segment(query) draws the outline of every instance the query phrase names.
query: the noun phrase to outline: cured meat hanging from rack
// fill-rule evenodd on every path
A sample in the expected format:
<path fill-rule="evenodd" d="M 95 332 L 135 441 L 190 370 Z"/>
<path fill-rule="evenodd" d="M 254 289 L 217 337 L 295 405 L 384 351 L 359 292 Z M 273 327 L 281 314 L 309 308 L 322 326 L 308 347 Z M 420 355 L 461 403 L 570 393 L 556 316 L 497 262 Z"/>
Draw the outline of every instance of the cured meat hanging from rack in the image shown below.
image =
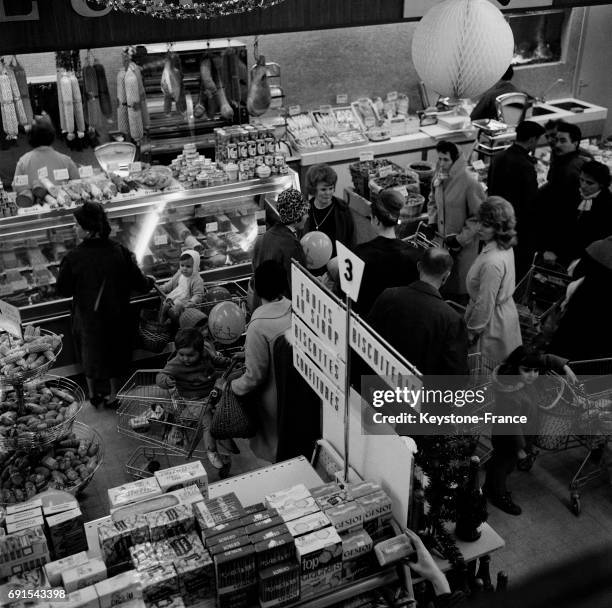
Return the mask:
<path fill-rule="evenodd" d="M 216 74 L 217 99 L 219 103 L 221 115 L 226 120 L 231 121 L 234 117 L 234 111 L 227 99 L 225 92 L 225 84 L 228 80 L 225 69 L 223 56 L 215 54 L 212 59 Z"/>
<path fill-rule="evenodd" d="M 86 110 L 87 120 L 89 127 L 90 134 L 97 132 L 100 134 L 103 120 L 99 100 L 99 96 L 98 83 L 95 69 L 90 63 L 82 69 L 82 75 L 85 95 L 87 102 L 84 106 L 84 110 Z"/>
<path fill-rule="evenodd" d="M 14 105 L 19 124 L 25 128 L 29 126 L 28 120 L 15 74 L 11 66 L 7 66 L 6 69 L 10 82 Z"/>
<path fill-rule="evenodd" d="M 194 115 L 196 118 L 207 119 L 209 115 L 214 114 L 213 109 L 214 102 L 217 92 L 217 88 L 212 76 L 212 67 L 210 58 L 205 55 L 200 64 L 200 94 L 198 102 L 194 110 Z"/>
<path fill-rule="evenodd" d="M 112 118 L 112 104 L 108 88 L 108 84 L 104 67 L 103 65 L 99 63 L 97 59 L 94 59 L 94 63 L 93 67 L 96 73 L 98 93 L 101 112 L 110 121 Z"/>
<path fill-rule="evenodd" d="M 268 80 L 266 63 L 264 55 L 258 55 L 257 63 L 251 71 L 249 91 L 247 101 L 247 110 L 251 116 L 260 116 L 268 110 L 271 104 L 271 92 Z"/>
<path fill-rule="evenodd" d="M 231 89 L 231 99 L 235 106 L 236 107 L 240 108 L 243 99 L 240 78 L 240 63 L 237 51 L 231 48 L 226 51 L 226 54 L 230 67 Z"/>
<path fill-rule="evenodd" d="M 187 108 L 185 94 L 180 58 L 177 53 L 168 53 L 164 65 L 161 81 L 161 87 L 164 97 L 164 113 L 169 116 L 172 111 L 172 103 L 175 102 L 177 111 L 185 113 Z"/>
<path fill-rule="evenodd" d="M 30 98 L 26 74 L 24 69 L 15 57 L 13 59 L 13 70 L 18 87 L 27 120 L 25 130 L 29 131 L 34 121 L 34 117 Z"/>
<path fill-rule="evenodd" d="M 128 115 L 125 85 L 126 70 L 122 67 L 117 74 L 116 86 L 117 94 L 117 123 L 119 131 L 129 137 L 130 133 Z"/>
<path fill-rule="evenodd" d="M 18 136 L 18 121 L 13 99 L 10 79 L 7 73 L 6 67 L 3 63 L 0 67 L 0 103 L 3 128 L 6 135 L 6 140 L 15 140 Z"/>
<path fill-rule="evenodd" d="M 85 135 L 85 124 L 82 97 L 78 80 L 74 72 L 70 72 L 69 75 L 71 86 L 71 90 L 74 112 L 74 116 L 77 133 L 78 138 L 82 139 Z"/>
<path fill-rule="evenodd" d="M 125 73 L 124 83 L 127 108 L 129 131 L 130 136 L 137 144 L 141 142 L 144 136 L 144 125 L 141 101 L 138 83 L 137 72 L 130 64 Z"/>
<path fill-rule="evenodd" d="M 66 133 L 68 141 L 72 141 L 75 137 L 75 129 L 74 110 L 72 96 L 72 85 L 71 80 L 66 71 L 62 70 L 59 74 L 58 87 L 58 95 L 61 104 L 59 109 L 61 117 L 63 115 L 62 131 Z"/>

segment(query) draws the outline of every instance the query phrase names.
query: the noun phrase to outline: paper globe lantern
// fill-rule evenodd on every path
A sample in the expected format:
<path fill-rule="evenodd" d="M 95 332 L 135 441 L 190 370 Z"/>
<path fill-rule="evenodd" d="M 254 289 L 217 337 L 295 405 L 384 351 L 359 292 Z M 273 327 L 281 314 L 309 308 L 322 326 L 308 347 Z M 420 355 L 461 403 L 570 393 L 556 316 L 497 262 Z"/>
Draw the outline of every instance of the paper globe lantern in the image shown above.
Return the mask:
<path fill-rule="evenodd" d="M 425 14 L 416 27 L 412 44 L 412 57 L 416 71 L 427 86 L 442 96 L 456 99 L 477 97 L 496 83 L 510 65 L 513 57 L 514 41 L 512 31 L 499 9 L 487 0 L 446 0 L 434 6 Z"/>
<path fill-rule="evenodd" d="M 245 315 L 241 308 L 233 302 L 229 301 L 224 301 L 214 306 L 209 315 L 209 330 L 214 340 L 222 344 L 229 345 L 237 341 L 245 330 L 246 322 Z"/>
<path fill-rule="evenodd" d="M 307 268 L 316 270 L 321 268 L 327 264 L 330 260 L 333 252 L 333 245 L 328 235 L 320 231 L 313 231 L 304 235 L 300 242 L 305 255 Z"/>

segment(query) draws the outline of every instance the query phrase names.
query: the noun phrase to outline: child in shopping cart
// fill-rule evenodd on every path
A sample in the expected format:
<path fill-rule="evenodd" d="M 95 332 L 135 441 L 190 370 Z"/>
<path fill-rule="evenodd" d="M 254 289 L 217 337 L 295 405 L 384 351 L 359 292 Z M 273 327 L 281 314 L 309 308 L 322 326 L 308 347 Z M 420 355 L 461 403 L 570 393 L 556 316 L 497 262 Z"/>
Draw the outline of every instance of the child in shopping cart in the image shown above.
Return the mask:
<path fill-rule="evenodd" d="M 162 306 L 162 320 L 169 323 L 178 322 L 181 315 L 186 309 L 194 307 L 202 302 L 205 290 L 203 281 L 199 273 L 200 261 L 200 254 L 194 250 L 186 250 L 181 255 L 179 261 L 179 269 L 169 280 L 159 288 L 167 296 Z"/>
<path fill-rule="evenodd" d="M 493 425 L 491 439 L 493 450 L 487 469 L 486 480 L 483 488 L 491 503 L 510 515 L 520 515 L 522 510 L 512 499 L 506 485 L 507 476 L 517 467 L 521 470 L 528 471 L 531 467 L 537 453 L 534 447 L 534 441 L 537 430 L 537 413 L 538 391 L 543 389 L 536 384 L 540 374 L 546 372 L 555 372 L 566 377 L 569 382 L 576 383 L 576 377 L 568 365 L 568 361 L 554 355 L 539 353 L 535 348 L 520 346 L 512 352 L 504 362 L 492 372 L 492 382 L 495 400 L 495 415 L 526 416 L 528 421 L 526 425 L 517 424 Z"/>
<path fill-rule="evenodd" d="M 157 374 L 156 383 L 162 388 L 170 390 L 176 389 L 182 398 L 192 400 L 198 400 L 205 399 L 214 388 L 216 379 L 221 375 L 214 363 L 229 363 L 229 359 L 216 357 L 214 362 L 212 353 L 205 345 L 204 338 L 200 330 L 193 328 L 185 328 L 178 331 L 175 338 L 175 352 L 171 357 L 162 371 Z M 218 441 L 213 438 L 210 432 L 213 410 L 209 407 L 204 414 L 202 427 L 205 446 L 210 463 L 217 469 L 228 469 L 231 462 L 231 454 L 239 452 L 232 440 L 226 440 Z"/>

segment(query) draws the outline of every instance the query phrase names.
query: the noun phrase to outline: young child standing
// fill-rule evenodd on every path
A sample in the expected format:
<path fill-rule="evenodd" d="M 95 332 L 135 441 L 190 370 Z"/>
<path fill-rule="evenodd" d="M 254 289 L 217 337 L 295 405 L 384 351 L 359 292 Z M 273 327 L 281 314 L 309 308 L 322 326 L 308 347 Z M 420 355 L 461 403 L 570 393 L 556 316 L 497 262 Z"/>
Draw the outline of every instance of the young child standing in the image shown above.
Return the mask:
<path fill-rule="evenodd" d="M 185 309 L 196 306 L 202 302 L 204 295 L 204 283 L 199 273 L 200 263 L 200 254 L 194 250 L 186 250 L 181 255 L 179 261 L 179 268 L 172 278 L 162 285 L 160 290 L 168 296 L 163 304 L 163 319 L 177 321 Z"/>
<path fill-rule="evenodd" d="M 201 332 L 194 328 L 187 328 L 178 330 L 175 339 L 175 354 L 171 357 L 162 371 L 157 374 L 156 381 L 157 385 L 168 390 L 176 389 L 183 398 L 193 400 L 198 400 L 206 398 L 212 390 L 220 374 L 215 368 L 210 352 L 205 346 L 203 337 Z M 204 443 L 206 447 L 208 459 L 216 469 L 229 468 L 231 453 L 239 453 L 232 440 L 217 442 L 212 436 L 210 432 L 213 411 L 210 407 L 204 415 L 203 424 Z"/>

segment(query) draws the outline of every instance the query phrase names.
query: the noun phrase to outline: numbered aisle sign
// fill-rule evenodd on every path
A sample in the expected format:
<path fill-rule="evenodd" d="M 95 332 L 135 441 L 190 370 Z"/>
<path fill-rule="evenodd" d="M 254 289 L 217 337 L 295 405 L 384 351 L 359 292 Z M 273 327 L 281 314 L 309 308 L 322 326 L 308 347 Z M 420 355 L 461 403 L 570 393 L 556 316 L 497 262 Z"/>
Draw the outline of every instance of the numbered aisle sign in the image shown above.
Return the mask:
<path fill-rule="evenodd" d="M 337 256 L 338 262 L 338 267 L 342 291 L 354 301 L 357 302 L 365 264 L 363 261 L 340 242 L 336 241 Z"/>

